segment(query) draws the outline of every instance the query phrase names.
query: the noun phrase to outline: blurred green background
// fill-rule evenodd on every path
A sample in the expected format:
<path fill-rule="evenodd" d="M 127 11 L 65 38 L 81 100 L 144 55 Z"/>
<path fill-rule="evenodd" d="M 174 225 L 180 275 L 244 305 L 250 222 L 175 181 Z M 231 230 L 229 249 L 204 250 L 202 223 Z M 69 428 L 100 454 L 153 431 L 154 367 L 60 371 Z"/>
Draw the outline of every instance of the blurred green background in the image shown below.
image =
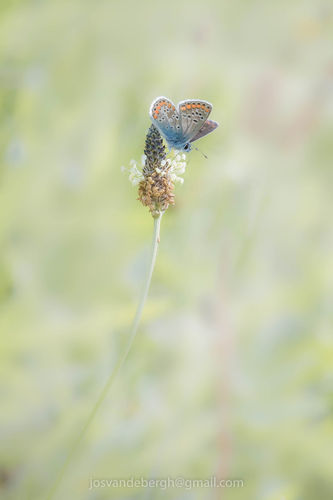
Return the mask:
<path fill-rule="evenodd" d="M 134 348 L 55 496 L 60 499 L 126 499 L 327 500 L 332 498 L 332 379 L 333 345 L 332 334 L 333 232 L 332 228 L 333 142 L 333 7 L 331 1 L 193 1 L 56 1 L 2 0 L 0 8 L 0 220 L 1 443 L 0 450 L 0 497 L 6 499 L 43 499 L 125 344 L 147 267 L 153 220 L 136 199 L 137 193 L 119 167 L 141 157 L 149 123 L 148 109 L 155 96 L 164 95 L 175 101 L 197 97 L 213 102 L 212 116 L 221 126 L 198 144 L 208 158 L 195 151 L 189 155 L 184 185 L 176 188 L 176 204 L 163 218 L 159 253 L 149 298 Z M 91 478 L 169 477 L 204 478 L 212 476 L 244 479 L 244 488 L 200 489 L 89 488 Z"/>

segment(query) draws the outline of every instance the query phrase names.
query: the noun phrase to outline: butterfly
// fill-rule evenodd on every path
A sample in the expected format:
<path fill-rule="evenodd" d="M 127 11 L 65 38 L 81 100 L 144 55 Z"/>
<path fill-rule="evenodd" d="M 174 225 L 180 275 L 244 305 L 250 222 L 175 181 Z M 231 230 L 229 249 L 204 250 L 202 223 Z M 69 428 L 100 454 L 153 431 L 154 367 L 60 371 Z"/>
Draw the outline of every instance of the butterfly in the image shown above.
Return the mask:
<path fill-rule="evenodd" d="M 155 99 L 150 108 L 150 117 L 153 123 L 165 139 L 170 149 L 175 148 L 176 150 L 189 152 L 191 149 L 191 143 L 208 134 L 215 130 L 218 126 L 217 122 L 207 119 L 212 109 L 212 105 L 208 102 L 204 100 L 185 100 L 178 103 L 177 107 L 167 98 L 162 96 Z"/>

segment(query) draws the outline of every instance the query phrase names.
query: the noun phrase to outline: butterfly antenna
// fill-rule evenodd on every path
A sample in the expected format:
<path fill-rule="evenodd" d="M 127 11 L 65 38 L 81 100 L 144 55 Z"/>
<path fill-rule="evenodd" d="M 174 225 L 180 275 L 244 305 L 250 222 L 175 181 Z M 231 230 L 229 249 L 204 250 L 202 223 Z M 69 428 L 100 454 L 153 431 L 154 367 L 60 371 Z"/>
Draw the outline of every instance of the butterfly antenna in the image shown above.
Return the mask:
<path fill-rule="evenodd" d="M 209 159 L 207 158 L 209 157 L 200 150 L 196 147 L 194 149 L 201 153 L 205 159 Z"/>

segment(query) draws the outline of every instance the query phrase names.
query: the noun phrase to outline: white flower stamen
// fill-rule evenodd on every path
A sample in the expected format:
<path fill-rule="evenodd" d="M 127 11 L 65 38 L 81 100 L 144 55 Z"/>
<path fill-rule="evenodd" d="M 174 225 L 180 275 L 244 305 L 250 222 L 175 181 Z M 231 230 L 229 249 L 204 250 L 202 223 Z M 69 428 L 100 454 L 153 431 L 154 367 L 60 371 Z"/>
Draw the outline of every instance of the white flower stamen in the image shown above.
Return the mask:
<path fill-rule="evenodd" d="M 181 155 L 179 151 L 175 150 L 171 153 L 169 158 L 162 160 L 159 167 L 155 168 L 155 172 L 162 177 L 169 175 L 171 180 L 183 184 L 184 180 L 181 176 L 185 173 L 186 167 L 186 154 L 182 153 Z M 144 176 L 136 161 L 133 158 L 130 162 L 130 167 L 128 168 L 122 166 L 121 169 L 122 172 L 129 172 L 129 179 L 133 186 L 138 185 L 143 179 L 144 181 Z M 146 159 L 146 155 L 142 155 L 141 160 L 141 167 L 145 166 Z"/>

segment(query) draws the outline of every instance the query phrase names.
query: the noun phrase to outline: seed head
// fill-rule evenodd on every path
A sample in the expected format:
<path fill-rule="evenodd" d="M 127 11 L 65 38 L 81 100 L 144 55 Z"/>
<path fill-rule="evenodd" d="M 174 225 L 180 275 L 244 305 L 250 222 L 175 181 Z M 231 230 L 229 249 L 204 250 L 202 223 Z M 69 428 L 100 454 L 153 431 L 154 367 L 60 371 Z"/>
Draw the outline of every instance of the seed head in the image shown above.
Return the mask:
<path fill-rule="evenodd" d="M 146 137 L 144 154 L 142 158 L 142 171 L 139 170 L 137 163 L 133 160 L 130 162 L 129 177 L 133 185 L 138 185 L 138 198 L 144 206 L 148 207 L 150 212 L 154 218 L 159 216 L 159 214 L 165 212 L 169 206 L 175 204 L 174 186 L 176 181 L 183 183 L 183 178 L 179 177 L 185 172 L 186 164 L 186 155 L 175 152 L 171 158 L 167 158 L 167 152 L 161 134 L 155 126 L 151 124 Z"/>

